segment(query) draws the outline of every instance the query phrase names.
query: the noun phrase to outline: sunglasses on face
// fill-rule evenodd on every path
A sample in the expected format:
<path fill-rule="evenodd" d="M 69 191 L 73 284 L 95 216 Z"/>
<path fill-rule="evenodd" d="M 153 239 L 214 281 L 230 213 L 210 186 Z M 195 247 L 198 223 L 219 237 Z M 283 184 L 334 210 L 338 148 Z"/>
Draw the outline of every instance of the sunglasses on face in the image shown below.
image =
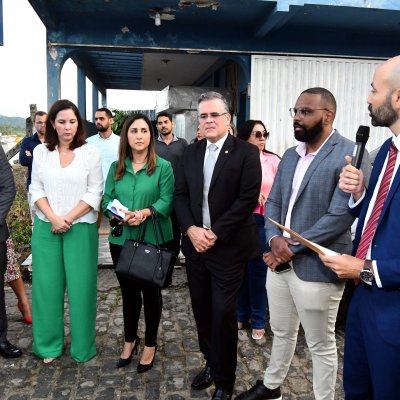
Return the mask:
<path fill-rule="evenodd" d="M 260 139 L 262 138 L 267 139 L 269 135 L 269 132 L 265 131 L 254 131 L 256 132 L 252 132 L 252 134 L 255 138 Z"/>

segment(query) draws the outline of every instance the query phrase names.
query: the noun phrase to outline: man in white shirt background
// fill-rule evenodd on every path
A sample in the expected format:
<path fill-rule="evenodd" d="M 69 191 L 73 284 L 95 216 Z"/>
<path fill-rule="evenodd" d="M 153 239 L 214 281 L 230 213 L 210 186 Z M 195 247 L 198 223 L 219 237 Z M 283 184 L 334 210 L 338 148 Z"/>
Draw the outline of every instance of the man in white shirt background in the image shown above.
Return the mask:
<path fill-rule="evenodd" d="M 111 111 L 107 108 L 104 107 L 97 110 L 95 116 L 95 122 L 98 133 L 88 138 L 87 141 L 95 146 L 98 150 L 101 156 L 103 177 L 105 183 L 111 163 L 118 158 L 119 136 L 112 132 L 113 116 Z"/>
<path fill-rule="evenodd" d="M 95 146 L 100 154 L 101 158 L 103 179 L 105 184 L 109 169 L 113 161 L 117 160 L 118 155 L 120 137 L 112 132 L 113 117 L 112 113 L 108 108 L 102 107 L 97 110 L 95 114 L 95 122 L 98 133 L 88 138 L 87 142 Z M 102 216 L 101 206 L 100 209 L 98 219 L 98 224 L 100 227 L 100 223 Z"/>

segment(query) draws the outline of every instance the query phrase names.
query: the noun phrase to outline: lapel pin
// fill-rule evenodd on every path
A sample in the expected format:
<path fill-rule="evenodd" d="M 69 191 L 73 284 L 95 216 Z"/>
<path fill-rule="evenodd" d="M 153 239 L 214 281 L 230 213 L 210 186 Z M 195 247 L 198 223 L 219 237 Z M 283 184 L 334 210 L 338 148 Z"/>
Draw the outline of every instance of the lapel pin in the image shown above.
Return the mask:
<path fill-rule="evenodd" d="M 229 151 L 227 150 L 225 150 L 225 154 L 228 154 Z"/>

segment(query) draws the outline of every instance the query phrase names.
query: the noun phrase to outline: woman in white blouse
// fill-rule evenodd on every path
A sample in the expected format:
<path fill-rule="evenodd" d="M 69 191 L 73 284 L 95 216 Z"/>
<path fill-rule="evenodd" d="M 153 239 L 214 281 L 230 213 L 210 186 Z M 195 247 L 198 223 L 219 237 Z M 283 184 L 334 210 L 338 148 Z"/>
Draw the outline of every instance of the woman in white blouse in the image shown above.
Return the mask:
<path fill-rule="evenodd" d="M 102 195 L 103 183 L 100 157 L 96 149 L 85 141 L 84 123 L 76 106 L 68 100 L 58 100 L 52 106 L 48 114 L 45 138 L 45 143 L 36 147 L 33 154 L 32 182 L 29 188 L 32 205 L 35 209 L 35 220 L 31 243 L 33 262 L 32 293 L 32 309 L 35 320 L 33 326 L 33 352 L 46 363 L 51 362 L 62 354 L 64 345 L 64 295 L 67 288 L 69 305 L 71 341 L 70 356 L 78 362 L 85 362 L 95 356 L 95 325 L 96 313 L 98 246 L 97 213 Z"/>

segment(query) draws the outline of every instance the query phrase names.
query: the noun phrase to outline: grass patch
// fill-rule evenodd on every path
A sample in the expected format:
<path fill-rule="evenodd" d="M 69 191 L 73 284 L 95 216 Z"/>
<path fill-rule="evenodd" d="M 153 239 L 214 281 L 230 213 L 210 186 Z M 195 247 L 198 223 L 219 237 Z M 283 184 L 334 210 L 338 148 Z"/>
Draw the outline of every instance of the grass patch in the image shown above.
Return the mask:
<path fill-rule="evenodd" d="M 13 166 L 14 178 L 17 192 L 15 199 L 7 217 L 7 221 L 11 236 L 12 237 L 17 255 L 21 255 L 26 249 L 30 247 L 31 233 L 32 233 L 30 212 L 27 197 L 26 183 L 27 175 L 27 168 L 17 165 Z"/>

